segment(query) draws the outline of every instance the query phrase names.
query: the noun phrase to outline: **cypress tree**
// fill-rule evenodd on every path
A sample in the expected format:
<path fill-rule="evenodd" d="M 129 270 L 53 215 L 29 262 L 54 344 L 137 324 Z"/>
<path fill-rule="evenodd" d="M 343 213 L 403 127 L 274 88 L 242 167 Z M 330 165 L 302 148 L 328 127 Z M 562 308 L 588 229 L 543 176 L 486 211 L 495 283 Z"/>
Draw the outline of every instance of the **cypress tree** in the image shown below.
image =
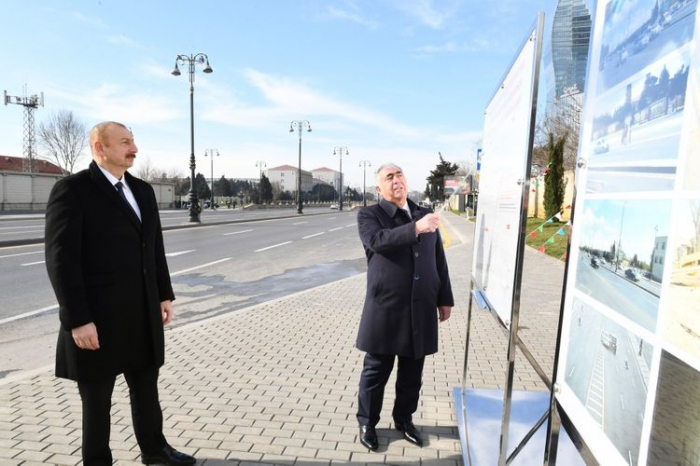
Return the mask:
<path fill-rule="evenodd" d="M 549 139 L 547 147 L 549 155 L 549 162 L 544 181 L 545 183 L 544 202 L 546 218 L 550 218 L 562 210 L 564 198 L 564 192 L 565 188 L 564 181 L 564 148 L 567 136 L 566 133 L 556 140 L 553 133 L 549 133 Z"/>

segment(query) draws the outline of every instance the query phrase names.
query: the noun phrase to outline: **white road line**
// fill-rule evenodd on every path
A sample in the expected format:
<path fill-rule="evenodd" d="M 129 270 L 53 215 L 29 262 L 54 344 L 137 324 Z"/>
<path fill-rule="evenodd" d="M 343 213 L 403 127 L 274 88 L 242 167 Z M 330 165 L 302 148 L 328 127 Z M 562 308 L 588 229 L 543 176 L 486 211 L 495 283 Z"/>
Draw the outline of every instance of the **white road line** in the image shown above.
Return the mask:
<path fill-rule="evenodd" d="M 330 229 L 329 232 L 337 231 L 343 229 L 343 227 L 337 227 L 339 228 Z"/>
<path fill-rule="evenodd" d="M 293 223 L 293 225 L 299 225 L 309 223 L 306 221 L 302 222 Z"/>
<path fill-rule="evenodd" d="M 357 223 L 351 223 L 353 224 L 349 224 L 344 227 L 352 227 L 357 225 Z"/>
<path fill-rule="evenodd" d="M 50 306 L 18 315 L 0 320 L 0 325 L 2 325 L 14 321 L 29 317 L 47 312 L 58 308 L 58 303 Z"/>
<path fill-rule="evenodd" d="M 180 275 L 186 273 L 206 267 L 224 262 L 229 260 L 232 258 L 225 258 L 220 260 L 219 260 L 205 264 L 176 272 L 170 274 L 171 277 L 174 276 Z"/>
<path fill-rule="evenodd" d="M 36 227 L 42 226 L 42 224 L 37 224 L 35 225 L 26 225 L 20 226 L 4 227 L 0 227 L 0 230 L 14 230 L 27 228 Z"/>
<path fill-rule="evenodd" d="M 256 250 L 254 251 L 255 253 L 260 252 L 274 248 L 288 244 L 289 244 L 293 241 L 288 241 L 286 242 L 285 242 L 274 245 Z"/>
<path fill-rule="evenodd" d="M 327 220 L 333 220 L 337 218 L 338 217 L 332 217 Z"/>
<path fill-rule="evenodd" d="M 250 230 L 246 230 L 231 232 L 223 234 L 223 236 L 234 235 L 249 232 L 253 231 L 253 229 L 248 229 Z"/>
<path fill-rule="evenodd" d="M 30 230 L 18 232 L 4 232 L 0 233 L 0 235 L 4 235 L 19 234 L 40 232 L 44 232 L 44 230 L 42 229 L 40 230 Z"/>
<path fill-rule="evenodd" d="M 0 320 L 0 325 L 8 323 L 48 312 L 58 308 L 58 304 L 55 304 L 36 310 L 14 316 Z M 232 258 L 225 258 L 220 260 L 198 266 L 176 272 L 170 274 L 171 277 L 216 264 L 230 260 Z"/>
<path fill-rule="evenodd" d="M 174 257 L 192 252 L 197 251 L 195 250 L 184 250 L 186 251 L 182 251 L 169 253 L 166 254 L 166 257 Z"/>
<path fill-rule="evenodd" d="M 574 368 L 573 366 L 569 374 L 568 375 L 569 379 L 573 374 L 575 369 L 575 365 Z"/>
<path fill-rule="evenodd" d="M 6 258 L 22 256 L 26 255 L 39 254 L 44 252 L 42 249 L 41 251 L 37 251 L 21 253 L 12 254 L 8 255 L 0 256 L 0 258 Z"/>
<path fill-rule="evenodd" d="M 319 233 L 318 233 L 306 236 L 301 239 L 306 239 L 321 235 L 325 234 L 325 232 L 321 232 Z"/>
<path fill-rule="evenodd" d="M 29 266 L 41 264 L 45 263 L 45 261 L 36 261 L 38 262 L 33 262 L 29 263 L 21 264 L 21 266 Z"/>

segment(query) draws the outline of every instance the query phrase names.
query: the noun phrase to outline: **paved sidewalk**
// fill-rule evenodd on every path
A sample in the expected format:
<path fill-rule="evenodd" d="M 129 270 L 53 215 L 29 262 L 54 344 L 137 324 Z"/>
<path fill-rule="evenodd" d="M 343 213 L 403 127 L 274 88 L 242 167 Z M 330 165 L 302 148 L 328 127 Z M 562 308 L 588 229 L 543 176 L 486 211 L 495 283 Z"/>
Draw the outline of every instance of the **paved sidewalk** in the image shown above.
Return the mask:
<path fill-rule="evenodd" d="M 372 454 L 357 443 L 356 395 L 363 354 L 353 348 L 364 296 L 365 273 L 274 301 L 166 332 L 166 364 L 161 373 L 161 395 L 168 441 L 175 447 L 198 457 L 198 464 L 217 465 L 246 464 L 387 464 L 462 465 L 462 459 L 452 393 L 461 383 L 466 329 L 473 225 L 464 219 L 444 213 L 452 245 L 446 250 L 457 304 L 449 321 L 440 325 L 440 352 L 426 359 L 421 402 L 414 421 L 425 437 L 426 445 L 421 449 L 406 442 L 390 423 L 394 379 L 387 386 L 386 400 L 378 431 L 381 448 Z M 34 374 L 0 381 L 0 465 L 62 464 L 80 464 L 80 403 L 75 383 L 54 378 L 49 367 Z M 564 264 L 531 250 L 526 257 L 525 289 L 523 296 L 523 340 L 534 346 L 535 357 L 553 361 L 556 318 Z M 474 307 L 467 386 L 499 389 L 504 385 L 506 338 L 490 314 Z M 121 377 L 114 393 L 112 447 L 119 464 L 139 464 L 139 452 L 132 432 L 127 390 Z M 541 390 L 545 388 L 522 357 L 517 361 L 515 390 Z"/>

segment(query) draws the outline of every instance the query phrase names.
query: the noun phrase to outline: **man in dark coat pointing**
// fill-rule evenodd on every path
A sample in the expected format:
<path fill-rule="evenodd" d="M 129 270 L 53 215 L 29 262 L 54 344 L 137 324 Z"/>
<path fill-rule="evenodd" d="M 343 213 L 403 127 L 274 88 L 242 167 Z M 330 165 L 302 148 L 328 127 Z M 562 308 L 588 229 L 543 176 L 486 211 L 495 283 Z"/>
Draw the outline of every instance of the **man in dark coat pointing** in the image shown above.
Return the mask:
<path fill-rule="evenodd" d="M 438 348 L 438 322 L 447 320 L 454 304 L 447 264 L 439 231 L 440 217 L 427 208 L 421 208 L 407 198 L 408 186 L 401 168 L 393 164 L 384 164 L 377 171 L 377 190 L 383 199 L 376 205 L 366 207 L 358 212 L 359 234 L 366 253 L 368 264 L 366 297 L 357 340 L 357 348 L 366 352 L 359 388 L 357 417 L 360 427 L 359 441 L 368 449 L 377 450 L 378 442 L 375 427 L 380 418 L 385 386 L 398 356 L 396 395 L 392 413 L 395 428 L 403 432 L 405 440 L 422 447 L 422 437 L 412 421 L 412 415 L 417 409 L 425 356 L 436 353 Z"/>
<path fill-rule="evenodd" d="M 57 346 L 56 376 L 77 381 L 83 409 L 83 465 L 112 465 L 112 455 L 109 447 L 111 398 L 117 374 L 123 374 L 128 384 L 135 435 L 141 451 L 143 464 L 191 465 L 196 459 L 170 448 L 163 435 L 163 418 L 158 397 L 158 372 L 164 361 L 164 325 L 172 320 L 174 296 L 165 256 L 162 233 L 155 195 L 151 186 L 126 172 L 133 164 L 137 151 L 131 131 L 119 122 L 104 122 L 95 126 L 90 132 L 90 146 L 94 160 L 87 169 L 58 181 L 51 192 L 46 212 L 45 250 L 47 270 L 59 304 L 60 327 Z"/>

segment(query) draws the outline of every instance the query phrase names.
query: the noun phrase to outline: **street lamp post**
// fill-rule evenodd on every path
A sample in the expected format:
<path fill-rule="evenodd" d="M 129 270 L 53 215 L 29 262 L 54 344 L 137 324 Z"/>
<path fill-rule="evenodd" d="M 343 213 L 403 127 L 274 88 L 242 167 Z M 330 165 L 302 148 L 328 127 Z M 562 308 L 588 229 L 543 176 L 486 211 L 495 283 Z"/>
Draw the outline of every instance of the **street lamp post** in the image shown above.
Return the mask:
<path fill-rule="evenodd" d="M 191 184 L 188 197 L 190 206 L 189 213 L 189 221 L 195 223 L 201 223 L 200 217 L 201 207 L 198 200 L 194 185 L 195 181 L 195 171 L 196 165 L 194 147 L 194 112 L 193 108 L 194 96 L 194 76 L 196 64 L 205 64 L 204 73 L 209 74 L 214 71 L 209 64 L 207 55 L 203 53 L 199 53 L 194 55 L 177 55 L 174 69 L 171 75 L 178 76 L 182 75 L 178 65 L 187 63 L 188 67 L 190 84 L 190 116 L 191 148 L 190 160 L 191 180 Z"/>
<path fill-rule="evenodd" d="M 260 173 L 259 180 L 259 203 L 261 206 L 263 202 L 262 197 L 262 174 L 263 170 L 266 166 L 266 162 L 264 161 L 257 161 L 255 166 L 260 168 L 259 169 L 259 175 Z"/>
<path fill-rule="evenodd" d="M 366 169 L 368 166 L 371 167 L 371 162 L 367 160 L 364 160 L 360 161 L 359 166 L 363 167 L 363 191 L 362 195 L 363 201 L 363 207 L 367 207 L 366 194 Z"/>
<path fill-rule="evenodd" d="M 343 146 L 334 148 L 333 155 L 339 155 L 340 163 L 340 175 L 339 198 L 339 211 L 343 210 L 342 190 L 343 184 L 343 177 L 342 164 L 343 152 L 345 155 L 349 155 L 348 147 Z"/>
<path fill-rule="evenodd" d="M 211 167 L 211 207 L 213 211 L 215 208 L 214 183 L 214 172 L 213 167 L 214 157 L 218 157 L 220 155 L 218 149 L 206 149 L 204 156 L 206 157 L 210 157 Z"/>
<path fill-rule="evenodd" d="M 299 136 L 299 150 L 297 182 L 297 194 L 298 210 L 298 214 L 303 214 L 302 185 L 301 179 L 302 177 L 301 159 L 302 143 L 302 131 L 304 126 L 308 127 L 307 128 L 307 133 L 312 131 L 309 120 L 293 120 L 290 124 L 290 132 L 294 132 L 294 127 L 298 128 Z"/>

